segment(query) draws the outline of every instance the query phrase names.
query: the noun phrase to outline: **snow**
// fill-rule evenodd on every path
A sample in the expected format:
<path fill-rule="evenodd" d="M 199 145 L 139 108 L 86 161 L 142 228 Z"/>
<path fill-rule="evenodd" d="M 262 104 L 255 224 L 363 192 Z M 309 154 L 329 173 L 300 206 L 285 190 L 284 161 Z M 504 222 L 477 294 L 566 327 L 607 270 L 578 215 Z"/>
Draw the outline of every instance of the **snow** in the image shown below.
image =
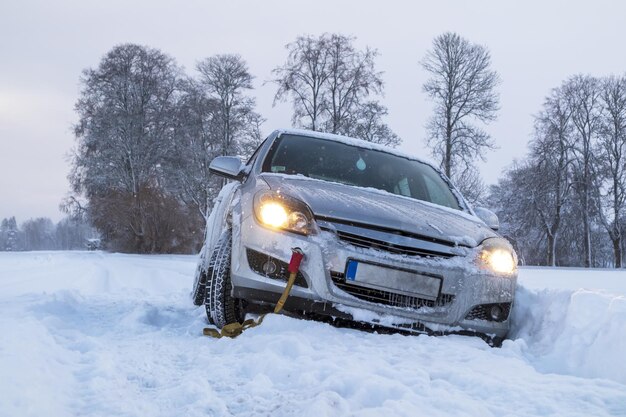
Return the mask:
<path fill-rule="evenodd" d="M 448 207 L 427 201 L 414 198 L 398 194 L 394 194 L 384 190 L 370 187 L 365 187 L 354 185 L 349 185 L 349 187 L 375 194 L 381 197 L 387 198 L 391 195 L 395 199 L 399 199 L 407 201 L 413 204 L 417 204 L 439 210 L 443 212 L 449 213 L 480 225 L 486 225 L 483 221 L 475 215 L 469 212 L 469 208 L 465 211 Z M 342 183 L 310 177 L 300 174 L 288 174 L 264 172 L 262 178 L 279 178 L 287 181 L 292 180 L 317 182 L 319 184 L 324 184 L 337 185 L 344 187 L 347 185 Z M 315 192 L 321 195 L 328 190 L 323 187 L 316 187 Z M 358 204 L 358 200 L 350 202 L 353 204 Z M 367 200 L 368 202 L 372 201 L 371 195 Z"/>
<path fill-rule="evenodd" d="M 231 202 L 234 197 L 236 189 L 240 186 L 240 182 L 232 181 L 223 186 L 218 195 L 213 202 L 213 207 L 206 222 L 207 226 L 205 234 L 205 243 L 201 251 L 200 257 L 202 258 L 202 262 L 198 265 L 206 271 L 210 258 L 209 254 L 211 253 L 214 246 L 223 232 L 224 223 L 223 219 Z"/>
<path fill-rule="evenodd" d="M 563 373 L 585 377 L 606 378 L 626 384 L 626 292 L 626 271 L 602 270 L 593 271 L 576 268 L 549 269 L 545 268 L 523 268 L 521 272 L 521 288 L 517 291 L 512 338 L 517 339 L 513 342 L 543 372 Z M 626 416 L 626 407 L 623 411 Z"/>
<path fill-rule="evenodd" d="M 500 349 L 489 348 L 481 339 L 461 336 L 432 337 L 422 336 L 381 335 L 269 314 L 260 327 L 250 329 L 237 339 L 212 339 L 202 336 L 205 312 L 192 306 L 189 297 L 197 256 L 145 256 L 82 252 L 1 253 L 0 263 L 0 416 L 206 416 L 255 415 L 288 416 L 404 416 L 575 415 L 585 416 L 626 415 L 626 272 L 521 268 L 517 300 L 513 313 L 513 340 L 507 340 Z"/>
<path fill-rule="evenodd" d="M 548 289 L 558 289 L 576 290 L 580 288 L 595 290 L 605 291 L 616 294 L 626 295 L 626 270 L 604 269 L 564 268 L 524 267 L 522 276 L 521 277 L 524 287 L 535 290 Z"/>
<path fill-rule="evenodd" d="M 277 131 L 279 135 L 285 134 L 299 136 L 304 136 L 327 140 L 338 142 L 359 148 L 380 151 L 384 152 L 404 158 L 421 162 L 436 169 L 433 164 L 427 161 L 410 154 L 398 150 L 390 147 L 356 138 L 340 135 L 322 132 L 303 129 L 289 128 L 284 128 Z"/>

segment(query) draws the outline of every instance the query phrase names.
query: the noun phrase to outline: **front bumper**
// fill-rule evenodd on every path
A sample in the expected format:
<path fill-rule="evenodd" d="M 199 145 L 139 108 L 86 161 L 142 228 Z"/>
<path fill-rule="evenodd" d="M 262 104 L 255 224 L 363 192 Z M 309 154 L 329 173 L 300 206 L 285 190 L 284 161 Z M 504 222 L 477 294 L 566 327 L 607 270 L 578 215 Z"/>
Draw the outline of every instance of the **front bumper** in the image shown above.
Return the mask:
<path fill-rule="evenodd" d="M 462 254 L 449 258 L 439 258 L 398 255 L 379 250 L 362 248 L 343 242 L 332 232 L 324 231 L 312 236 L 302 236 L 290 233 L 270 230 L 259 225 L 253 216 L 247 216 L 238 224 L 234 224 L 231 276 L 234 296 L 255 303 L 275 304 L 283 291 L 286 282 L 254 272 L 249 262 L 249 250 L 255 251 L 284 262 L 289 262 L 292 247 L 300 247 L 306 255 L 299 269 L 307 285 L 295 285 L 285 306 L 286 310 L 307 312 L 371 323 L 377 325 L 422 333 L 438 334 L 447 333 L 478 333 L 500 338 L 505 337 L 509 329 L 508 310 L 506 319 L 499 321 L 490 321 L 469 312 L 476 311 L 476 306 L 492 304 L 512 305 L 517 277 L 502 277 L 487 273 L 474 266 L 472 249 L 468 249 Z M 437 300 L 425 302 L 418 297 L 398 296 L 399 303 L 377 302 L 378 293 L 361 295 L 345 281 L 346 262 L 350 259 L 381 264 L 388 267 L 414 271 L 424 274 L 442 277 L 441 293 Z"/>

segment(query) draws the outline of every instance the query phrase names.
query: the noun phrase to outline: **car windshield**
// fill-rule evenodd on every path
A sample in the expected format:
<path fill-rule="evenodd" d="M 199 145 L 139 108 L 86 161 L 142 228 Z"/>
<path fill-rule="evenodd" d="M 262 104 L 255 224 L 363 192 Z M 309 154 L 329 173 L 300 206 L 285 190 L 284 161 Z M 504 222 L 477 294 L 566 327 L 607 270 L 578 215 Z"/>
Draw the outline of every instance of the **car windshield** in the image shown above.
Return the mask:
<path fill-rule="evenodd" d="M 369 187 L 455 209 L 461 210 L 459 202 L 447 183 L 437 171 L 427 164 L 382 151 L 364 148 L 340 142 L 297 135 L 283 134 L 273 144 L 263 164 L 262 172 L 268 172 L 295 175 L 303 175 L 307 177 L 361 187 Z"/>

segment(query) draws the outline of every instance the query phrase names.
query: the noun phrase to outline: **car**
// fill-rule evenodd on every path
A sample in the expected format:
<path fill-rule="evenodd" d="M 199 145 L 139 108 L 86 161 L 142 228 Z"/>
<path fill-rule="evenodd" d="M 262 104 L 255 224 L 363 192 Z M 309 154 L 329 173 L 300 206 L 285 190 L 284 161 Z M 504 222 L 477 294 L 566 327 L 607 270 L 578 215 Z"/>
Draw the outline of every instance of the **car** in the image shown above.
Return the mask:
<path fill-rule="evenodd" d="M 88 251 L 92 251 L 99 250 L 101 247 L 101 239 L 99 238 L 90 238 L 86 240 L 85 244 L 86 248 Z"/>
<path fill-rule="evenodd" d="M 229 180 L 219 193 L 207 223 L 206 240 L 200 255 L 192 293 L 194 304 L 205 307 L 209 322 L 219 328 L 231 323 L 243 321 L 247 312 L 260 311 L 275 304 L 286 287 L 288 265 L 294 248 L 300 248 L 304 256 L 285 306 L 285 312 L 303 316 L 325 317 L 411 333 L 444 334 L 456 333 L 478 335 L 493 343 L 499 343 L 508 334 L 517 278 L 517 256 L 511 244 L 496 232 L 499 226 L 497 216 L 485 208 L 472 208 L 444 174 L 429 163 L 387 147 L 352 138 L 297 129 L 284 129 L 273 132 L 259 147 L 245 165 L 238 157 L 220 156 L 211 161 L 210 171 Z"/>

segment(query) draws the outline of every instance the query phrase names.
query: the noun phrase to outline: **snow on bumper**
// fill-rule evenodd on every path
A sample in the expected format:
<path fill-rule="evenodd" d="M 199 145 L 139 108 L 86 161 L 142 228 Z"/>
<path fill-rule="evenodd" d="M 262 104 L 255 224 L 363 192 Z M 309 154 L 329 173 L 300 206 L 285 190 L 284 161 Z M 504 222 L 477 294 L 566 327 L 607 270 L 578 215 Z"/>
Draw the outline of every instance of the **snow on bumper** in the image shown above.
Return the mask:
<path fill-rule="evenodd" d="M 331 232 L 323 231 L 313 236 L 302 236 L 292 233 L 270 230 L 259 225 L 253 216 L 248 216 L 234 229 L 233 240 L 232 281 L 235 293 L 274 293 L 278 295 L 284 290 L 285 282 L 262 275 L 253 270 L 248 261 L 248 250 L 253 250 L 285 262 L 290 260 L 292 247 L 300 247 L 306 255 L 299 270 L 306 280 L 308 287 L 294 286 L 289 297 L 309 302 L 325 303 L 333 306 L 336 310 L 348 313 L 354 320 L 371 322 L 389 327 L 405 327 L 409 324 L 418 324 L 426 327 L 427 331 L 442 332 L 469 331 L 504 337 L 509 330 L 509 317 L 501 321 L 489 321 L 475 316 L 471 319 L 466 318 L 478 306 L 492 304 L 510 305 L 513 301 L 517 276 L 503 277 L 491 274 L 477 268 L 473 263 L 474 251 L 467 249 L 466 254 L 447 259 L 435 259 L 394 255 L 378 250 L 360 248 L 342 242 Z M 354 293 L 352 287 L 344 285 L 346 264 L 349 259 L 374 263 L 387 267 L 415 271 L 422 274 L 442 277 L 441 295 L 434 302 L 413 297 L 391 294 L 400 303 L 382 303 Z M 407 301 L 413 306 L 406 306 Z"/>

